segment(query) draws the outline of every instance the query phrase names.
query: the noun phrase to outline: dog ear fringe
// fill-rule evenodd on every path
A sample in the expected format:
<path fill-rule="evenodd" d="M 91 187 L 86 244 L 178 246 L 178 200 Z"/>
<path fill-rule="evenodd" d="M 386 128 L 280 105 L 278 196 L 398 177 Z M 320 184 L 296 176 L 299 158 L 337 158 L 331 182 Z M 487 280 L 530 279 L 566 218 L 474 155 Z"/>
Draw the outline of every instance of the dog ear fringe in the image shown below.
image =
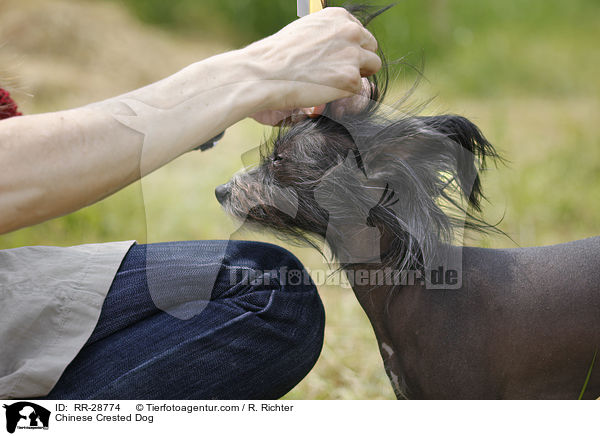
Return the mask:
<path fill-rule="evenodd" d="M 488 161 L 492 160 L 496 164 L 503 160 L 490 143 L 483 135 L 478 127 L 466 118 L 458 115 L 446 115 L 424 117 L 418 117 L 428 126 L 462 147 L 455 155 L 457 167 L 458 183 L 464 195 L 468 198 L 469 204 L 476 211 L 481 212 L 481 200 L 485 198 L 482 191 L 481 181 L 478 172 L 486 170 Z M 479 164 L 479 171 L 476 165 L 476 158 Z"/>

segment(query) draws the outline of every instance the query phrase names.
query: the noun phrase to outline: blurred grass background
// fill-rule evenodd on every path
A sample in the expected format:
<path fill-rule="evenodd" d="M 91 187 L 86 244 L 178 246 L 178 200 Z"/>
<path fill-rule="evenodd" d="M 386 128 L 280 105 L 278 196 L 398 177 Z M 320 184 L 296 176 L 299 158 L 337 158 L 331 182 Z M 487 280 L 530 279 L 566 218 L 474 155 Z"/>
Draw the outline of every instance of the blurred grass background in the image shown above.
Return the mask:
<path fill-rule="evenodd" d="M 500 226 L 521 246 L 549 244 L 600 234 L 600 25 L 600 3 L 596 0 L 511 0 L 487 2 L 472 0 L 404 0 L 373 23 L 373 29 L 390 59 L 405 56 L 416 65 L 424 58 L 426 82 L 418 89 L 416 100 L 437 96 L 427 108 L 426 113 L 454 112 L 472 119 L 510 162 L 509 166 L 490 170 L 483 180 L 490 200 L 485 215 L 492 222 L 502 219 Z M 0 85 L 9 89 L 26 114 L 75 107 L 117 95 L 161 78 L 193 62 L 225 50 L 241 46 L 273 32 L 295 18 L 294 0 L 0 0 Z M 146 242 L 193 239 L 240 238 L 274 241 L 268 236 L 239 230 L 225 217 L 213 196 L 213 189 L 242 167 L 241 154 L 259 145 L 267 129 L 248 119 L 230 128 L 218 147 L 208 152 L 185 155 L 136 184 L 89 208 L 27 229 L 0 236 L 0 249 L 28 245 L 64 245 L 130 239 Z M 323 285 L 320 289 L 328 316 L 323 354 L 312 373 L 286 397 L 290 398 L 392 398 L 371 329 L 349 288 Z M 328 269 L 321 257 L 309 249 L 289 247 L 311 269 Z M 393 93 L 401 93 L 414 81 L 414 73 L 405 68 L 398 72 Z M 475 238 L 473 244 L 495 247 L 516 246 L 504 237 Z"/>

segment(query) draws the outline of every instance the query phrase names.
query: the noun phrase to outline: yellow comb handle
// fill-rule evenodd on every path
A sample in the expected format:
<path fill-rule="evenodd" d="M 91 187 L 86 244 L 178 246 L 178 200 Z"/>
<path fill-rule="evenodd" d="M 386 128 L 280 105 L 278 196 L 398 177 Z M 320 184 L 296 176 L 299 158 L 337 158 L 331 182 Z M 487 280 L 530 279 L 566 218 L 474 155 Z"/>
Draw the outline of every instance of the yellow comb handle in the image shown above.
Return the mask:
<path fill-rule="evenodd" d="M 310 0 L 309 9 L 309 11 L 311 14 L 315 12 L 319 11 L 323 9 L 322 2 L 321 0 Z"/>

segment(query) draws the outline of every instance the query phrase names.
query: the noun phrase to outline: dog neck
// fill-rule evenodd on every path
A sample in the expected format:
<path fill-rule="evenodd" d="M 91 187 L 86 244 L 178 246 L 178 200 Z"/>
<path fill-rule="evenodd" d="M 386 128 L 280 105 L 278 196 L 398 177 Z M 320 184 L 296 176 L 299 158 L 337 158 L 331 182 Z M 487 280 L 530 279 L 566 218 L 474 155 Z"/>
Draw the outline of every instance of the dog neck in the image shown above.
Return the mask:
<path fill-rule="evenodd" d="M 387 309 L 390 299 L 395 293 L 401 291 L 396 285 L 372 285 L 382 278 L 383 272 L 381 264 L 354 264 L 344 268 L 345 273 L 352 286 L 354 293 L 372 325 L 386 372 L 390 381 L 396 397 L 400 399 L 407 398 L 405 384 L 403 378 L 398 355 L 392 336 Z"/>
<path fill-rule="evenodd" d="M 411 314 L 420 307 L 419 298 L 426 292 L 447 287 L 447 282 L 438 283 L 432 280 L 431 272 L 436 272 L 435 277 L 439 276 L 439 272 L 455 271 L 459 279 L 455 286 L 462 287 L 462 247 L 439 244 L 439 256 L 428 269 L 399 271 L 390 267 L 385 258 L 385 253 L 393 247 L 383 231 L 380 244 L 383 261 L 372 263 L 358 263 L 348 264 L 343 268 L 356 297 L 369 319 L 375 334 L 385 369 L 397 398 L 407 398 L 407 388 L 404 378 L 400 354 L 402 350 L 398 349 L 398 340 L 394 340 L 401 331 L 410 331 Z"/>

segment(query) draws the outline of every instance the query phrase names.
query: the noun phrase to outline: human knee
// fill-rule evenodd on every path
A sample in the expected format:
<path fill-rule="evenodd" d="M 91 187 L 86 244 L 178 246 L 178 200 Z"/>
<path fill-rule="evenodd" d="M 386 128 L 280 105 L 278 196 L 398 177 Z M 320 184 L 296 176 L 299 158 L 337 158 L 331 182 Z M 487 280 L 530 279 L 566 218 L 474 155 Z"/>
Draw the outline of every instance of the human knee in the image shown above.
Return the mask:
<path fill-rule="evenodd" d="M 256 242 L 238 242 L 234 248 L 237 259 L 238 286 L 245 290 L 237 295 L 241 304 L 252 300 L 256 309 L 260 306 L 259 319 L 269 325 L 270 332 L 278 332 L 271 334 L 274 359 L 287 361 L 285 378 L 288 391 L 304 377 L 317 361 L 323 345 L 325 318 L 325 311 L 315 285 L 301 262 L 290 251 L 275 245 Z"/>
<path fill-rule="evenodd" d="M 228 248 L 228 255 L 225 260 L 224 265 L 228 272 L 230 285 L 239 284 L 270 287 L 276 286 L 284 291 L 307 292 L 316 292 L 316 288 L 308 272 L 297 258 L 289 251 L 281 247 L 272 244 L 257 242 L 236 241 Z"/>

